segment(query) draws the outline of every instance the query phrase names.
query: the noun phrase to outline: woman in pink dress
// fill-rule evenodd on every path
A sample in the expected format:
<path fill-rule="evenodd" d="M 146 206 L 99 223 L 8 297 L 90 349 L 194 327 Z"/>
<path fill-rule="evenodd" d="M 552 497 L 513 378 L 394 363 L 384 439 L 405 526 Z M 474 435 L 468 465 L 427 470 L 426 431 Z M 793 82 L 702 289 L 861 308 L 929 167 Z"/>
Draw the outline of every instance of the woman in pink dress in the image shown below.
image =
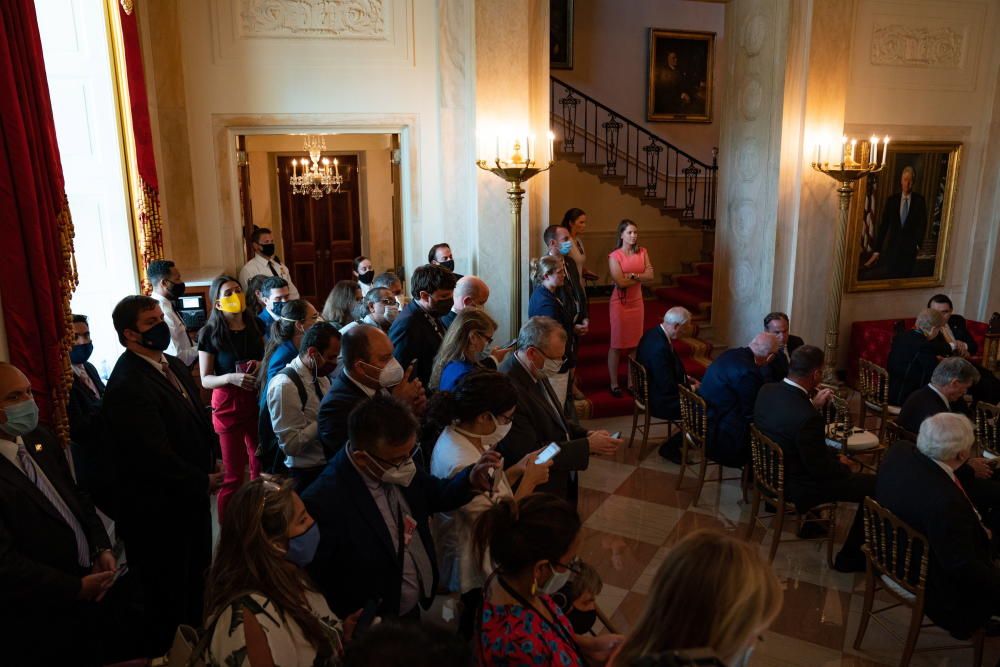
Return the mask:
<path fill-rule="evenodd" d="M 646 249 L 638 246 L 638 227 L 633 221 L 624 218 L 618 227 L 618 248 L 609 255 L 609 270 L 615 286 L 609 304 L 611 335 L 608 363 L 611 393 L 616 397 L 621 397 L 618 372 L 622 352 L 629 357 L 633 355 L 643 332 L 644 310 L 642 283 L 652 282 L 654 275 L 654 270 L 650 262 Z"/>

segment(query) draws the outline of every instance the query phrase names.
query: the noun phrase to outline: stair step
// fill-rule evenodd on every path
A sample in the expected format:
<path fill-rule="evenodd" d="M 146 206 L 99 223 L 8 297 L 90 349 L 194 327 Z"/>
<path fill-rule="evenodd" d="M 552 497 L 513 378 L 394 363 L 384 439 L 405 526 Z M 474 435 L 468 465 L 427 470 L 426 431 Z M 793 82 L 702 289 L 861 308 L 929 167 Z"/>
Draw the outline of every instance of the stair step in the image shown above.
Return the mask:
<path fill-rule="evenodd" d="M 684 275 L 676 276 L 675 279 L 677 286 L 686 288 L 693 293 L 705 297 L 705 301 L 710 301 L 713 287 L 713 280 L 711 275 L 694 274 L 696 275 Z"/>
<path fill-rule="evenodd" d="M 602 173 L 599 177 L 604 182 L 622 187 L 626 181 L 626 176 L 622 175 L 607 175 Z"/>
<path fill-rule="evenodd" d="M 679 305 L 686 308 L 696 315 L 701 314 L 705 309 L 705 305 L 710 303 L 710 299 L 705 299 L 702 295 L 694 294 L 680 287 L 663 287 L 654 291 L 655 295 L 669 306 L 674 306 Z"/>

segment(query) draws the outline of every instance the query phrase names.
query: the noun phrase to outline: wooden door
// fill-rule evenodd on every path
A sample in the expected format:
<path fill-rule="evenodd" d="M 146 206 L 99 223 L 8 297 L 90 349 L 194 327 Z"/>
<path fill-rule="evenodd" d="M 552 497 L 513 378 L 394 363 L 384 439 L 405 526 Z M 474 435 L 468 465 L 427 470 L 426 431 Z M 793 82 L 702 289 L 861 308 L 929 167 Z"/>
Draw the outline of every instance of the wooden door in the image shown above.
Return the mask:
<path fill-rule="evenodd" d="M 277 172 L 281 210 L 281 235 L 286 256 L 284 260 L 300 293 L 300 297 L 308 300 L 320 310 L 335 282 L 352 278 L 353 258 L 361 254 L 361 227 L 359 201 L 358 160 L 356 155 L 338 156 L 339 169 L 344 181 L 340 191 L 325 195 L 317 201 L 308 195 L 294 195 L 289 184 L 292 156 L 278 156 L 277 161 Z"/>

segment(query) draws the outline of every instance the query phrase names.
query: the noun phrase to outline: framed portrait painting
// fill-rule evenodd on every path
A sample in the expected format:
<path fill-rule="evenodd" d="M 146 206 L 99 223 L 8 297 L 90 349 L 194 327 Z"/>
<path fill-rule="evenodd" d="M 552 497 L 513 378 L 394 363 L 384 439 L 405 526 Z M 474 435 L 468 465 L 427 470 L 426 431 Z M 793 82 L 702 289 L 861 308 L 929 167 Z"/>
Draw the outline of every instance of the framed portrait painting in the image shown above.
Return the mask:
<path fill-rule="evenodd" d="M 647 120 L 673 122 L 712 122 L 712 105 L 715 32 L 675 31 L 651 28 L 649 32 L 649 56 L 647 106 Z"/>
<path fill-rule="evenodd" d="M 901 142 L 890 142 L 884 168 L 879 172 L 868 176 L 857 183 L 852 201 L 847 233 L 846 264 L 847 292 L 933 287 L 943 284 L 945 260 L 952 225 L 962 144 L 954 142 Z"/>
<path fill-rule="evenodd" d="M 550 69 L 573 69 L 573 0 L 550 0 Z"/>

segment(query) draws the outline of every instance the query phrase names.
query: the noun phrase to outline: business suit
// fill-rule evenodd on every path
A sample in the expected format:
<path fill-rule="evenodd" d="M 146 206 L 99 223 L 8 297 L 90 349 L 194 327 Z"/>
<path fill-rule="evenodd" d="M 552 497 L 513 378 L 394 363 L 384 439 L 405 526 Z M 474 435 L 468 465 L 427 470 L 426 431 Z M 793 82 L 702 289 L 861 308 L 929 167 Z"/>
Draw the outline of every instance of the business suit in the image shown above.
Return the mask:
<path fill-rule="evenodd" d="M 758 429 L 781 447 L 784 457 L 785 484 L 786 498 L 794 503 L 800 512 L 823 503 L 834 501 L 862 502 L 864 497 L 874 492 L 875 481 L 872 475 L 853 473 L 839 461 L 837 453 L 826 444 L 825 421 L 802 388 L 784 381 L 766 384 L 760 391 L 755 404 L 754 419 Z M 863 541 L 863 516 L 860 505 L 841 551 L 854 558 L 860 557 L 860 547 Z"/>
<path fill-rule="evenodd" d="M 992 562 L 989 538 L 961 490 L 941 467 L 909 443 L 899 442 L 891 447 L 878 472 L 875 497 L 878 502 L 927 538 L 930 548 L 925 612 L 930 619 L 958 637 L 966 637 L 984 624 L 992 614 L 1000 613 L 1000 570 Z"/>
<path fill-rule="evenodd" d="M 732 467 L 742 467 L 749 459 L 749 424 L 753 422 L 755 400 L 763 384 L 763 378 L 752 351 L 747 347 L 729 349 L 718 357 L 709 367 L 699 388 L 699 393 L 707 402 L 709 425 L 708 454 L 711 459 Z"/>
<path fill-rule="evenodd" d="M 804 344 L 803 339 L 797 336 L 789 335 L 784 348 L 778 350 L 771 362 L 767 365 L 761 368 L 765 382 L 775 382 L 780 381 L 788 376 L 789 364 L 791 355 L 796 349 Z"/>
<path fill-rule="evenodd" d="M 347 377 L 345 369 L 341 369 L 334 378 L 328 391 L 322 399 L 318 414 L 318 431 L 328 461 L 345 446 L 348 440 L 348 416 L 355 407 L 369 397 L 361 388 Z"/>
<path fill-rule="evenodd" d="M 0 627 L 4 636 L 3 663 L 9 665 L 65 664 L 100 664 L 100 639 L 93 630 L 98 609 L 94 603 L 77 601 L 82 579 L 91 569 L 81 566 L 75 534 L 54 505 L 25 474 L 19 466 L 0 455 Z M 87 540 L 90 555 L 110 547 L 108 536 L 88 497 L 73 484 L 62 447 L 53 435 L 43 427 L 22 437 L 26 450 L 78 522 Z"/>
<path fill-rule="evenodd" d="M 388 527 L 362 475 L 349 459 L 349 448 L 343 448 L 334 457 L 320 476 L 301 496 L 306 508 L 319 525 L 320 545 L 309 570 L 333 611 L 341 618 L 345 618 L 372 600 L 379 600 L 378 613 L 383 616 L 397 616 L 400 607 L 403 566 Z M 429 526 L 429 518 L 433 513 L 452 511 L 468 503 L 474 495 L 469 485 L 470 468 L 447 480 L 431 476 L 419 468 L 409 487 L 398 487 L 407 504 L 430 562 L 433 575 L 430 591 L 437 591 L 438 573 L 433 540 Z M 420 605 L 428 609 L 431 599 L 423 599 Z"/>
<path fill-rule="evenodd" d="M 127 545 L 130 567 L 138 576 L 146 602 L 149 655 L 162 654 L 169 646 L 178 623 L 199 624 L 203 613 L 204 576 L 211 559 L 211 522 L 208 474 L 214 472 L 218 441 L 187 367 L 175 357 L 163 355 L 188 397 L 183 397 L 160 371 L 133 351 L 122 353 L 109 379 L 102 409 L 116 465 L 119 506 L 118 529 Z"/>
<path fill-rule="evenodd" d="M 579 324 L 589 317 L 589 302 L 578 265 L 570 255 L 561 255 L 565 261 L 566 278 L 563 286 L 561 300 L 567 305 L 574 320 L 574 324 Z"/>
<path fill-rule="evenodd" d="M 80 377 L 75 374 L 68 401 L 67 410 L 70 428 L 71 450 L 78 484 L 101 510 L 110 517 L 115 518 L 113 482 L 113 463 L 110 458 L 110 453 L 105 441 L 101 411 L 105 386 L 94 366 L 88 362 L 83 362 L 84 371 L 97 391 L 96 396 Z"/>
<path fill-rule="evenodd" d="M 976 342 L 968 328 L 966 319 L 962 316 L 956 314 L 952 314 L 947 322 L 948 326 L 956 340 L 963 342 L 967 345 L 969 355 L 975 355 L 978 350 L 978 346 Z"/>
<path fill-rule="evenodd" d="M 957 412 L 964 414 L 959 410 L 954 410 L 961 404 L 951 405 L 929 385 L 925 385 L 910 394 L 901 407 L 900 412 L 896 420 L 899 426 L 912 433 L 917 434 L 922 423 L 926 418 L 942 412 Z"/>
<path fill-rule="evenodd" d="M 532 291 L 529 302 L 528 313 L 529 318 L 539 316 L 548 317 L 561 324 L 567 336 L 565 355 L 565 361 L 559 372 L 564 373 L 576 367 L 577 351 L 577 338 L 574 328 L 575 320 L 574 307 L 562 299 L 569 295 L 565 289 L 559 289 L 554 292 L 541 285 L 536 285 Z"/>
<path fill-rule="evenodd" d="M 655 418 L 675 420 L 680 419 L 679 384 L 689 388 L 689 382 L 681 359 L 675 352 L 672 344 L 661 325 L 657 325 L 643 334 L 637 349 L 637 360 L 646 370 L 650 414 Z"/>
<path fill-rule="evenodd" d="M 901 406 L 912 393 L 929 382 L 934 370 L 939 362 L 938 357 L 950 356 L 951 350 L 940 334 L 930 341 L 923 332 L 917 329 L 912 329 L 898 334 L 893 338 L 886 366 L 889 377 L 889 404 Z"/>
<path fill-rule="evenodd" d="M 905 221 L 901 219 L 902 193 L 892 194 L 886 201 L 880 225 L 877 232 L 874 248 L 880 253 L 879 263 L 884 269 L 886 278 L 907 278 L 913 275 L 917 254 L 924 241 L 928 219 L 926 203 L 923 196 L 911 191 L 909 210 Z"/>
<path fill-rule="evenodd" d="M 578 481 L 574 472 L 586 469 L 589 465 L 590 452 L 587 431 L 575 422 L 556 412 L 554 392 L 544 379 L 536 381 L 521 364 L 514 352 L 507 356 L 501 364 L 499 370 L 510 378 L 517 390 L 517 405 L 514 413 L 510 432 L 497 446 L 497 450 L 502 454 L 507 468 L 516 464 L 528 453 L 542 448 L 555 441 L 561 448 L 550 469 L 548 482 L 537 487 L 536 492 L 554 493 L 576 506 L 578 494 Z"/>
<path fill-rule="evenodd" d="M 394 356 L 405 369 L 416 360 L 415 376 L 420 379 L 424 386 L 428 386 L 433 367 L 434 359 L 442 342 L 445 329 L 435 316 L 423 310 L 418 301 L 413 300 L 402 310 L 392 324 L 389 335 L 394 347 Z"/>

